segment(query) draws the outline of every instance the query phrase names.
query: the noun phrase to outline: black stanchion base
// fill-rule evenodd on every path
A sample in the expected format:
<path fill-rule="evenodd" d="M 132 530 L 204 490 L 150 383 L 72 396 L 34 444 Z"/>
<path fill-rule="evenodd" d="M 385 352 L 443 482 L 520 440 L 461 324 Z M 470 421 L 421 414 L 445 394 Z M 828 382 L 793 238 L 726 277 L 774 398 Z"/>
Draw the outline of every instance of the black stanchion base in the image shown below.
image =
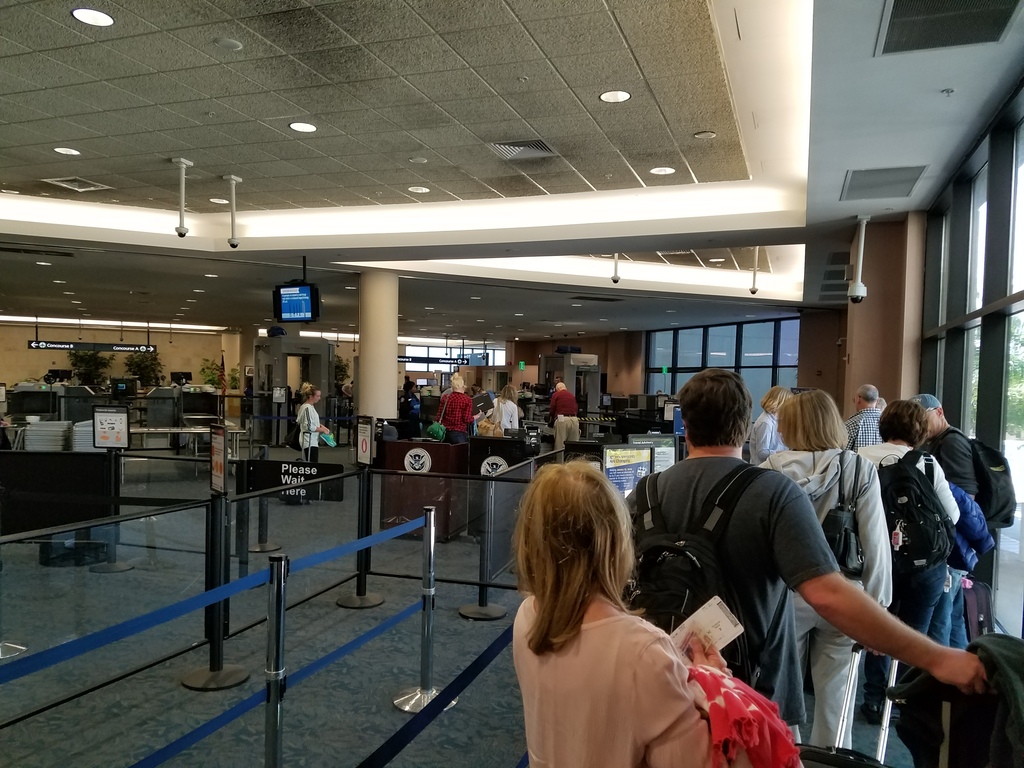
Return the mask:
<path fill-rule="evenodd" d="M 477 604 L 471 604 L 460 607 L 459 612 L 460 616 L 467 619 L 477 621 L 491 621 L 500 619 L 505 617 L 508 613 L 507 609 L 501 606 L 490 604 L 486 606 L 481 606 Z"/>
<path fill-rule="evenodd" d="M 107 562 L 94 565 L 89 568 L 90 572 L 97 573 L 118 573 L 132 570 L 134 566 L 124 562 L 118 562 L 112 563 Z"/>
<path fill-rule="evenodd" d="M 385 599 L 379 594 L 371 593 L 361 596 L 354 594 L 343 595 L 335 602 L 338 607 L 353 609 L 366 609 L 376 607 L 384 603 Z"/>
<path fill-rule="evenodd" d="M 240 685 L 248 680 L 250 676 L 249 671 L 238 665 L 225 665 L 222 669 L 215 672 L 205 668 L 195 670 L 184 675 L 181 679 L 181 684 L 188 689 L 198 691 L 215 691 L 229 689 Z"/>
<path fill-rule="evenodd" d="M 258 543 L 250 547 L 248 551 L 252 553 L 270 552 L 280 550 L 282 546 L 272 543 Z"/>

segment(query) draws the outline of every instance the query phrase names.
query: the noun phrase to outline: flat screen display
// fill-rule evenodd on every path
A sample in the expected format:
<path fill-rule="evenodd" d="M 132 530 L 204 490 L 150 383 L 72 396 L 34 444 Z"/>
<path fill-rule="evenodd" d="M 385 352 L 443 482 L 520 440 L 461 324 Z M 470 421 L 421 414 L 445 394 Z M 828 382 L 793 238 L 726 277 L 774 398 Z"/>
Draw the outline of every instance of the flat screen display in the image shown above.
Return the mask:
<path fill-rule="evenodd" d="M 319 319 L 319 293 L 316 285 L 309 284 L 276 285 L 274 293 L 274 303 L 275 315 L 278 322 L 311 322 Z"/>

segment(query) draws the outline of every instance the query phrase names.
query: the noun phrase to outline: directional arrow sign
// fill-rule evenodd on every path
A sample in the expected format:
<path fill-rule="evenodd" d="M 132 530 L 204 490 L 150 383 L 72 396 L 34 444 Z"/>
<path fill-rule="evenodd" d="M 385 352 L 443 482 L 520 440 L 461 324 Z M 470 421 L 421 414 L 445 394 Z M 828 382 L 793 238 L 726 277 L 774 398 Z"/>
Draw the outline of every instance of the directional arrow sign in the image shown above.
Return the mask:
<path fill-rule="evenodd" d="M 32 349 L 47 350 L 72 350 L 89 349 L 93 345 L 89 344 L 84 345 L 80 342 L 54 341 L 40 341 L 37 340 L 28 342 L 28 348 Z"/>
<path fill-rule="evenodd" d="M 28 342 L 28 349 L 47 350 L 79 351 L 118 352 L 136 353 L 141 352 L 153 353 L 157 351 L 157 346 L 148 344 L 114 344 L 94 342 L 68 341 L 46 341 L 34 340 Z"/>

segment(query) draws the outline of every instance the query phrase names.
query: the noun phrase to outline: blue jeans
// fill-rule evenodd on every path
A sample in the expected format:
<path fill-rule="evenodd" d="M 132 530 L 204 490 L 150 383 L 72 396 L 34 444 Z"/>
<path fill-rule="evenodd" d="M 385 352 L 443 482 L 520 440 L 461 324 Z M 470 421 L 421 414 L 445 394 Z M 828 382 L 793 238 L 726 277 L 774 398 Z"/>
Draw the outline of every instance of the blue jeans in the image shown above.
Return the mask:
<path fill-rule="evenodd" d="M 467 432 L 461 431 L 448 430 L 445 440 L 451 444 L 460 444 L 468 442 L 469 437 Z"/>
<path fill-rule="evenodd" d="M 944 562 L 926 570 L 903 574 L 893 574 L 893 602 L 888 610 L 910 627 L 922 633 L 928 633 L 936 607 L 942 597 L 947 570 Z M 884 701 L 890 658 L 868 653 L 865 659 L 864 701 L 865 705 L 881 706 Z"/>
<path fill-rule="evenodd" d="M 948 567 L 950 578 L 950 588 L 948 592 L 944 591 L 935 609 L 928 633 L 929 637 L 942 645 L 965 650 L 967 644 L 966 631 L 964 621 L 964 603 L 962 591 L 962 580 L 966 572 Z"/>

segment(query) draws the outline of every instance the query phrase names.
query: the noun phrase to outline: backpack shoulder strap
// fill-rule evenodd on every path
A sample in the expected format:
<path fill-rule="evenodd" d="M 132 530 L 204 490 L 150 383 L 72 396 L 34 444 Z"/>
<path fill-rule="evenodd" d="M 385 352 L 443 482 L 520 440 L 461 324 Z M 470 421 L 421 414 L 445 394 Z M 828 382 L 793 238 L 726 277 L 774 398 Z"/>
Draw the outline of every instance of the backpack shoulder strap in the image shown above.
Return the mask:
<path fill-rule="evenodd" d="M 919 462 L 924 459 L 925 468 L 924 473 L 930 485 L 934 486 L 934 458 L 929 454 L 927 454 L 920 450 L 912 450 L 905 455 L 901 460 L 907 467 L 916 470 Z"/>
<path fill-rule="evenodd" d="M 854 452 L 855 469 L 854 480 L 851 494 L 850 495 L 850 511 L 856 513 L 857 503 L 860 487 L 861 464 L 867 460 L 855 453 Z"/>
<path fill-rule="evenodd" d="M 756 478 L 770 470 L 745 464 L 741 464 L 725 475 L 709 493 L 704 502 L 699 523 L 692 530 L 705 530 L 715 545 L 720 540 L 731 516 L 741 496 L 747 488 Z"/>
<path fill-rule="evenodd" d="M 839 468 L 838 493 L 838 498 L 837 503 L 840 508 L 845 508 L 845 502 L 844 471 L 843 463 L 847 450 L 842 449 L 837 457 Z M 856 488 L 855 487 L 852 496 L 856 496 Z"/>
<path fill-rule="evenodd" d="M 643 477 L 638 483 L 635 492 L 637 503 L 634 521 L 634 526 L 638 533 L 646 534 L 648 532 L 664 533 L 668 531 L 662 512 L 660 500 L 658 496 L 657 484 L 660 471 Z"/>

